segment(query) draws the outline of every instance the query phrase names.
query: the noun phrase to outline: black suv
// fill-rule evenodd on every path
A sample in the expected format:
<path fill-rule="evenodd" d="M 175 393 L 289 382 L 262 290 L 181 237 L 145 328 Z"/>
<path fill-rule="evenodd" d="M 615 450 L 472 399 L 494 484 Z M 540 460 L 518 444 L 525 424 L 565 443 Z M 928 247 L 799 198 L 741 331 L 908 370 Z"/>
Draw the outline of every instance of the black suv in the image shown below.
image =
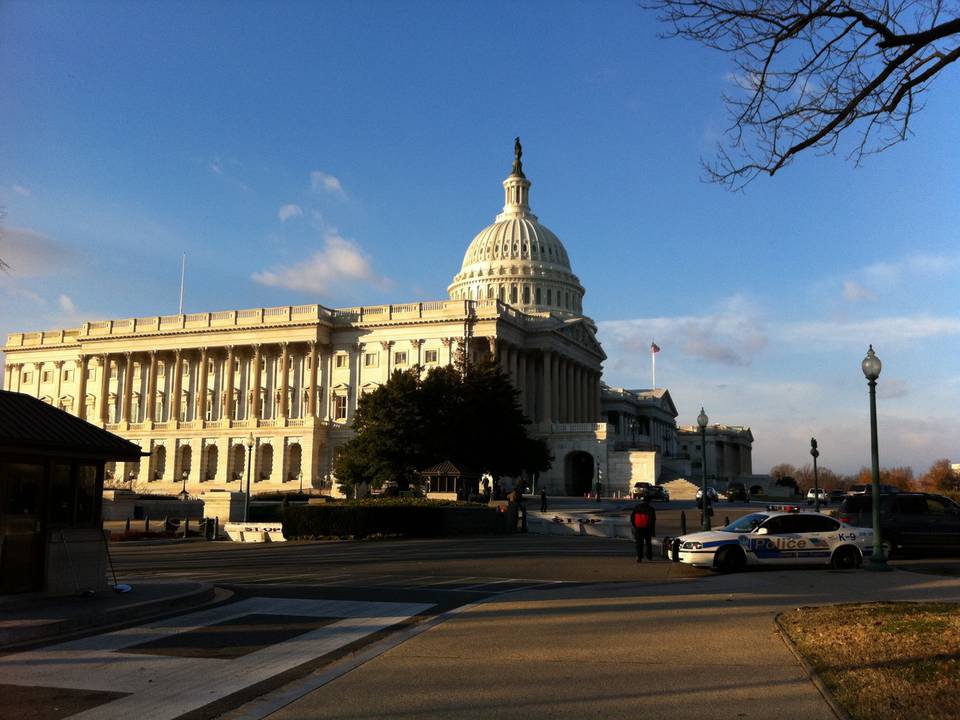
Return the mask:
<path fill-rule="evenodd" d="M 933 494 L 900 492 L 880 495 L 880 526 L 882 539 L 888 546 L 890 554 L 909 549 L 936 550 L 960 550 L 960 506 L 945 497 Z M 838 515 L 841 522 L 860 527 L 872 527 L 872 496 L 867 494 L 849 496 L 842 502 Z"/>

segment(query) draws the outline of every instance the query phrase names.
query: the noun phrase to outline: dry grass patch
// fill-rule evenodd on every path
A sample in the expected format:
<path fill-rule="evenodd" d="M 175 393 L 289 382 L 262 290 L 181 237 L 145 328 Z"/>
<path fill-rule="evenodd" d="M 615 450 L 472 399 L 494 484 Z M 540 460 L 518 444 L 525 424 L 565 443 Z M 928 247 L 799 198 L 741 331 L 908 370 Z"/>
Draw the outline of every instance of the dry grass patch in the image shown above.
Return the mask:
<path fill-rule="evenodd" d="M 856 720 L 947 719 L 960 718 L 960 605 L 949 603 L 871 603 L 798 609 L 780 615 L 781 626 L 814 668 L 842 707 Z"/>

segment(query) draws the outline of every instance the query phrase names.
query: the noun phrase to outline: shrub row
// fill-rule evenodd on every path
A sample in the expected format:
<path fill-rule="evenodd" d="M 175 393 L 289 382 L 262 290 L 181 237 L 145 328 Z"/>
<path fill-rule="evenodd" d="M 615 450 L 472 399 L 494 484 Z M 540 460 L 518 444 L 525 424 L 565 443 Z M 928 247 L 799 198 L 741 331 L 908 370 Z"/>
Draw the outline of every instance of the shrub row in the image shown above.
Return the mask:
<path fill-rule="evenodd" d="M 459 507 L 426 501 L 413 503 L 366 503 L 360 501 L 352 503 L 305 506 L 288 506 L 283 509 L 284 535 L 288 538 L 323 537 L 368 537 L 374 535 L 396 535 L 410 537 L 432 537 L 448 535 L 506 532 L 505 515 L 485 506 Z"/>

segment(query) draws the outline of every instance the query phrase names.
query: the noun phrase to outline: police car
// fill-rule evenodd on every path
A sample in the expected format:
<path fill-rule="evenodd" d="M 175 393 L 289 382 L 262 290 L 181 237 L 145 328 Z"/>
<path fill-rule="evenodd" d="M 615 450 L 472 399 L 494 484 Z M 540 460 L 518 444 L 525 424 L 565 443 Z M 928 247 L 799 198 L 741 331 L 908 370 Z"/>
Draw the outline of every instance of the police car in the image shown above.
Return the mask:
<path fill-rule="evenodd" d="M 768 506 L 767 511 L 748 514 L 725 527 L 710 531 L 693 533 L 676 538 L 671 544 L 670 557 L 695 566 L 715 568 L 727 572 L 740 570 L 749 565 L 782 565 L 823 564 L 842 569 L 854 569 L 872 553 L 873 533 L 871 529 L 851 526 L 827 515 L 792 506 Z"/>

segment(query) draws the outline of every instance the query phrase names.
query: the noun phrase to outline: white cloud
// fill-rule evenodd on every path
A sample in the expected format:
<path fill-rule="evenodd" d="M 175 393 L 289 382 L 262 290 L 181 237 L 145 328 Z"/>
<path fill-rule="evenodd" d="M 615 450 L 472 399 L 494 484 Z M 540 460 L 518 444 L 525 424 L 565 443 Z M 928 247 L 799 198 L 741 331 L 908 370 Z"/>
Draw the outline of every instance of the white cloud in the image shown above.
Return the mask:
<path fill-rule="evenodd" d="M 901 345 L 911 340 L 960 334 L 960 316 L 934 316 L 919 314 L 911 316 L 890 316 L 858 321 L 823 321 L 779 324 L 778 336 L 783 340 L 808 347 L 814 344 L 850 344 Z"/>
<path fill-rule="evenodd" d="M 843 283 L 843 295 L 845 299 L 851 302 L 857 302 L 875 300 L 877 296 L 874 292 L 857 282 L 846 279 Z"/>
<path fill-rule="evenodd" d="M 662 348 L 670 347 L 683 354 L 725 365 L 746 366 L 751 364 L 753 356 L 767 345 L 768 337 L 764 323 L 755 309 L 741 295 L 724 300 L 714 313 L 707 315 L 633 319 L 620 321 L 604 321 L 599 323 L 601 333 L 615 345 L 636 352 L 647 352 L 653 337 Z"/>
<path fill-rule="evenodd" d="M 69 267 L 75 260 L 75 251 L 71 246 L 30 229 L 12 227 L 0 229 L 0 256 L 9 266 L 9 275 L 16 277 L 34 277 L 49 276 Z"/>
<path fill-rule="evenodd" d="M 355 243 L 343 237 L 333 230 L 328 230 L 325 235 L 323 248 L 301 263 L 291 266 L 279 266 L 268 271 L 253 273 L 252 278 L 260 284 L 316 293 L 328 292 L 331 288 L 357 282 L 383 287 L 391 285 L 389 280 L 376 274 L 373 270 L 370 257 Z"/>
<path fill-rule="evenodd" d="M 314 191 L 331 193 L 341 198 L 345 198 L 346 194 L 339 179 L 336 177 L 319 170 L 315 170 L 310 173 L 311 187 Z"/>
<path fill-rule="evenodd" d="M 76 314 L 77 310 L 73 301 L 67 294 L 60 294 L 58 300 L 60 307 L 65 313 Z"/>
<path fill-rule="evenodd" d="M 284 222 L 293 217 L 299 217 L 303 215 L 303 210 L 299 205 L 293 204 L 285 204 L 278 209 L 278 218 L 283 222 Z"/>
<path fill-rule="evenodd" d="M 24 186 L 15 183 L 12 187 L 13 191 L 25 197 L 31 197 L 31 191 Z"/>

